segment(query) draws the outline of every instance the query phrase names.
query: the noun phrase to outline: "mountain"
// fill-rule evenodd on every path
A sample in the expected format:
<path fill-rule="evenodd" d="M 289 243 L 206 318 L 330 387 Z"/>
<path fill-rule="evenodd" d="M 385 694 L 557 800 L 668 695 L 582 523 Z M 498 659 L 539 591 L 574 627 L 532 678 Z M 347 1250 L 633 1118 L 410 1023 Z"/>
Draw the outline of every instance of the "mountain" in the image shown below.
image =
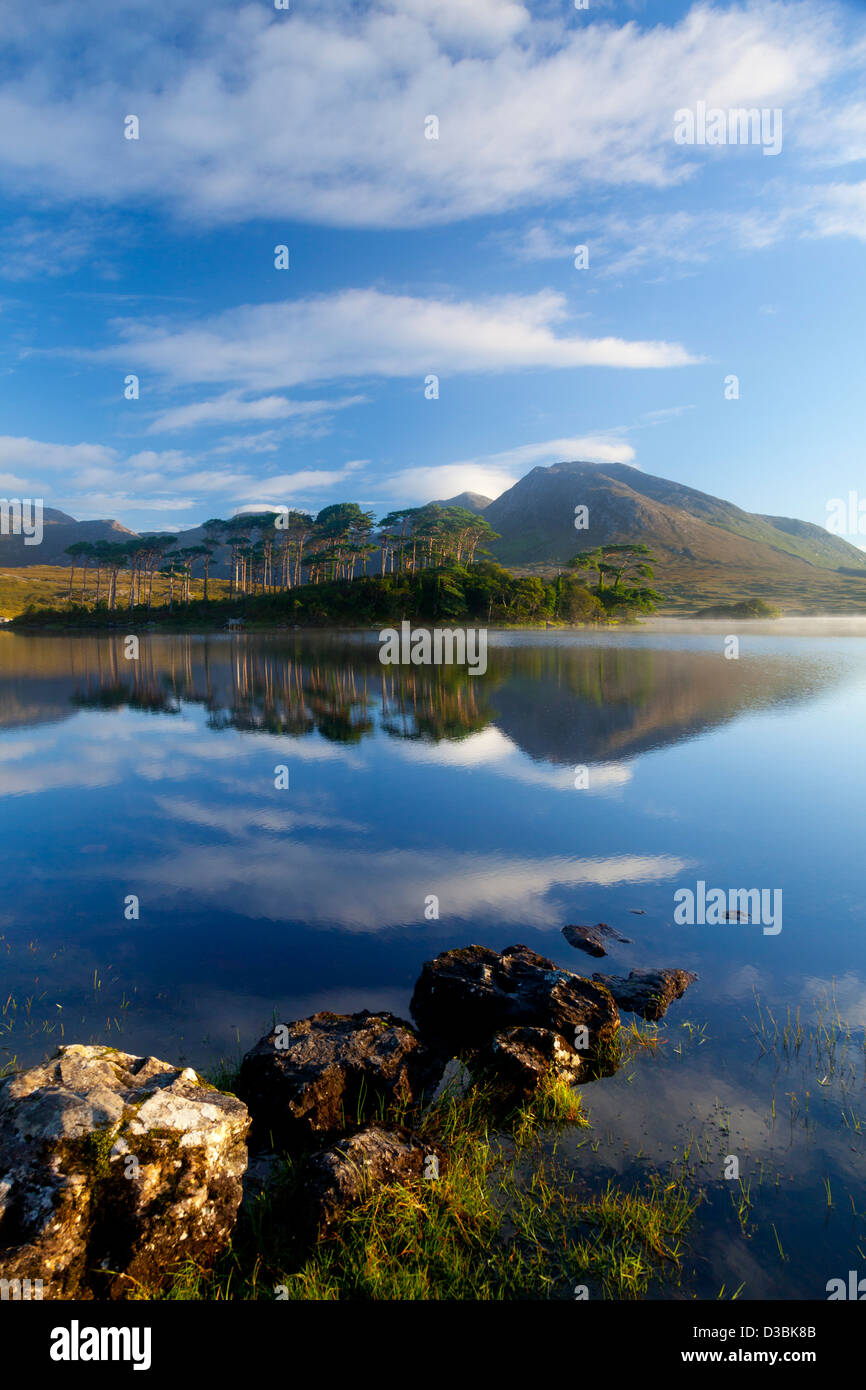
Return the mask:
<path fill-rule="evenodd" d="M 478 514 L 484 511 L 491 503 L 492 499 L 470 491 L 465 491 L 451 498 L 437 501 L 431 504 L 443 507 L 460 507 Z"/>
<path fill-rule="evenodd" d="M 551 573 L 562 567 L 579 551 L 604 543 L 645 542 L 656 558 L 655 583 L 670 608 L 692 608 L 758 596 L 790 609 L 805 611 L 863 611 L 866 606 L 866 553 L 820 526 L 787 517 L 750 513 L 720 498 L 627 465 L 568 461 L 535 468 L 494 501 L 468 490 L 437 505 L 460 506 L 484 516 L 499 537 L 488 549 L 504 565 L 524 572 Z M 63 550 L 74 541 L 125 540 L 137 534 L 113 520 L 78 522 L 64 512 L 45 508 L 43 544 L 25 547 L 23 537 L 0 535 L 0 568 L 71 563 Z M 207 538 L 202 526 L 178 533 L 179 546 L 192 546 Z M 228 551 L 222 547 L 214 558 L 211 575 L 226 577 Z M 575 530 L 575 507 L 588 508 L 588 529 Z M 369 573 L 379 572 L 376 555 L 369 560 Z"/>
<path fill-rule="evenodd" d="M 23 536 L 0 534 L 0 567 L 19 567 L 35 565 L 69 565 L 70 557 L 64 554 L 65 548 L 77 541 L 98 542 L 120 542 L 133 537 L 135 533 L 114 520 L 78 521 L 60 510 L 43 507 L 43 539 L 40 545 L 27 545 Z"/>
<path fill-rule="evenodd" d="M 862 576 L 866 568 L 866 553 L 818 526 L 788 518 L 749 513 L 724 500 L 627 465 L 572 461 L 536 468 L 484 509 L 483 516 L 501 538 L 489 546 L 494 557 L 507 566 L 544 572 L 563 566 L 578 552 L 605 543 L 644 542 L 659 561 L 655 568 L 656 587 L 674 600 L 692 597 L 769 596 L 795 603 L 802 599 L 851 599 L 862 607 L 866 597 Z M 575 530 L 575 507 L 588 508 L 588 529 Z"/>

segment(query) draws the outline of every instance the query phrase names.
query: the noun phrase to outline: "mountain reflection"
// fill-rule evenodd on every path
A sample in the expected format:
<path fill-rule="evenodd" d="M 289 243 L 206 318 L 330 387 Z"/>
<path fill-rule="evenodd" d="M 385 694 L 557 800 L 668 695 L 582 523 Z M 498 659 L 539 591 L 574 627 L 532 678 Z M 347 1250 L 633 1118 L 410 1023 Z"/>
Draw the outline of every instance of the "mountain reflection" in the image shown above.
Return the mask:
<path fill-rule="evenodd" d="M 376 643 L 362 637 L 317 635 L 290 638 L 160 635 L 142 639 L 138 660 L 124 658 L 123 638 L 11 638 L 0 642 L 0 728 L 51 722 L 83 709 L 132 709 L 166 715 L 178 715 L 185 703 L 204 706 L 209 728 L 305 737 L 315 733 L 336 744 L 356 744 L 379 731 L 394 739 L 428 743 L 458 740 L 494 725 L 533 760 L 556 764 L 616 761 L 690 738 L 765 705 L 809 699 L 832 678 L 826 667 L 775 655 L 730 662 L 717 651 L 591 644 L 491 645 L 486 676 L 471 676 L 461 667 L 381 666 Z"/>

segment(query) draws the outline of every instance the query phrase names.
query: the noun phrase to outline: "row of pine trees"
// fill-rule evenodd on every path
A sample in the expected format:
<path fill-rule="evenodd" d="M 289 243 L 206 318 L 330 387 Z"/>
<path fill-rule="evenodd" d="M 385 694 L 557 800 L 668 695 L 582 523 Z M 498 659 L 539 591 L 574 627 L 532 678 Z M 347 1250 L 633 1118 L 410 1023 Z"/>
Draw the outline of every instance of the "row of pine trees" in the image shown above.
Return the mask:
<path fill-rule="evenodd" d="M 112 611 L 124 597 L 128 607 L 152 606 L 155 576 L 162 576 L 169 604 L 190 602 L 193 578 L 202 578 L 202 598 L 208 602 L 211 565 L 228 561 L 229 597 L 286 591 L 306 583 L 353 579 L 373 573 L 388 574 L 408 573 L 449 563 L 472 564 L 478 550 L 498 536 L 483 518 L 466 509 L 435 504 L 393 511 L 378 521 L 356 503 L 336 503 L 316 514 L 285 508 L 275 513 L 239 514 L 227 520 L 215 518 L 203 523 L 203 540 L 183 547 L 183 533 L 142 534 L 124 542 L 76 542 L 65 549 L 71 560 L 68 601 L 103 603 Z M 119 595 L 119 576 L 124 575 L 126 594 Z"/>

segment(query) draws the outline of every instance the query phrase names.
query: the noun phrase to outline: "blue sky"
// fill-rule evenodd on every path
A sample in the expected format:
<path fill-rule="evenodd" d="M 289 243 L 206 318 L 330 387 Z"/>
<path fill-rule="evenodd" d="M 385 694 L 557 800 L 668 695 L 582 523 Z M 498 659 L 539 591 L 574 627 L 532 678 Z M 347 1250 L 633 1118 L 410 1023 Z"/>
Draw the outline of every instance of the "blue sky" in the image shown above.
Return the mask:
<path fill-rule="evenodd" d="M 0 495 L 38 497 L 79 517 L 115 517 L 136 529 L 183 527 L 248 506 L 360 501 L 378 513 L 471 489 L 495 496 L 534 466 L 566 458 L 616 459 L 706 490 L 754 511 L 794 515 L 825 525 L 829 500 L 866 487 L 863 462 L 866 199 L 866 3 L 595 3 L 580 12 L 564 0 L 399 0 L 269 3 L 46 3 L 34 14 L 6 0 L 0 3 L 0 324 Z M 675 111 L 707 108 L 781 111 L 782 146 L 677 144 Z M 124 399 L 126 375 L 139 376 L 139 400 Z M 289 269 L 274 268 L 275 246 L 289 247 Z M 124 138 L 126 116 L 139 117 L 139 139 Z M 589 266 L 575 268 L 575 246 L 588 246 Z M 738 376 L 739 398 L 725 399 L 728 374 Z M 439 377 L 438 399 L 424 396 L 429 374 Z M 425 135 L 429 115 L 438 118 L 438 140 Z"/>

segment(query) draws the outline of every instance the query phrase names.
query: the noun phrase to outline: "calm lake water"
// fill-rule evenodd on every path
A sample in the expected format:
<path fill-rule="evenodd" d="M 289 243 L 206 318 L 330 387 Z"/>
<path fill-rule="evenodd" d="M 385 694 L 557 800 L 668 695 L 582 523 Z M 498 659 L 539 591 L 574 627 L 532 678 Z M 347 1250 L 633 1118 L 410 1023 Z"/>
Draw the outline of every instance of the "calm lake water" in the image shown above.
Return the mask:
<path fill-rule="evenodd" d="M 703 1194 L 677 1296 L 763 1298 L 824 1298 L 827 1279 L 866 1273 L 864 824 L 865 626 L 740 632 L 740 659 L 725 658 L 725 627 L 658 623 L 657 629 L 608 634 L 492 633 L 487 674 L 380 666 L 375 636 L 143 636 L 139 661 L 124 660 L 122 638 L 27 637 L 0 632 L 0 790 L 3 872 L 0 906 L 0 1064 L 39 1060 L 59 1042 L 99 1041 L 205 1068 L 248 1048 L 271 1024 L 325 1009 L 386 1008 L 404 1016 L 422 961 L 454 945 L 524 943 L 581 973 L 678 964 L 701 977 L 658 1027 L 663 1045 L 582 1091 L 594 1127 L 562 1138 L 557 1154 L 585 1180 L 634 1180 L 684 1161 Z M 782 890 L 782 931 L 768 935 L 759 924 L 675 925 L 674 892 L 702 880 L 710 887 Z M 560 934 L 563 924 L 601 921 L 633 938 L 599 962 L 573 950 Z M 800 1009 L 801 1047 L 785 1046 L 785 1019 Z M 723 1178 L 726 1154 L 739 1158 L 741 1182 Z M 140 899 L 139 921 L 124 918 L 127 896 Z M 429 921 L 424 906 L 435 894 L 440 917 Z M 288 789 L 276 788 L 277 767 L 288 769 Z"/>

